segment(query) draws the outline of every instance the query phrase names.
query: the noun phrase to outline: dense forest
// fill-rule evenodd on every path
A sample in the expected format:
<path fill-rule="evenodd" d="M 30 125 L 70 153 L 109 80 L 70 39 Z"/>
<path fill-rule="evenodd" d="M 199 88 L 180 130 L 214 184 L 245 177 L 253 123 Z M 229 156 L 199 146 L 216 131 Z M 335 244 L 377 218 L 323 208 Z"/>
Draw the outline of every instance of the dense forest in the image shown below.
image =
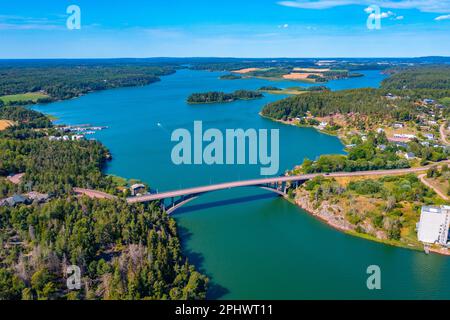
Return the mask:
<path fill-rule="evenodd" d="M 437 65 L 433 66 L 423 66 L 404 68 L 395 68 L 386 71 L 392 75 L 383 81 L 382 87 L 387 90 L 430 89 L 439 89 L 443 90 L 450 89 L 450 65 Z"/>
<path fill-rule="evenodd" d="M 411 120 L 416 111 L 415 109 L 411 108 L 411 102 L 407 99 L 396 102 L 396 108 L 393 108 L 388 101 L 380 91 L 376 89 L 352 89 L 350 90 L 335 91 L 331 92 L 327 91 L 313 92 L 295 96 L 271 103 L 267 105 L 263 108 L 262 113 L 265 116 L 277 119 L 283 119 L 306 116 L 309 111 L 314 117 L 321 117 L 336 113 L 345 114 L 352 113 L 369 114 L 375 117 L 384 118 L 389 115 L 398 120 Z"/>
<path fill-rule="evenodd" d="M 16 107 L 4 107 L 0 108 L 0 115 L 16 120 L 17 125 L 0 132 L 0 198 L 32 190 L 48 193 L 52 199 L 46 203 L 19 204 L 15 206 L 0 206 L 0 299 L 204 299 L 206 294 L 208 279 L 197 271 L 182 254 L 175 221 L 162 211 L 158 203 L 143 205 L 128 205 L 124 200 L 95 200 L 73 196 L 72 187 L 85 187 L 116 193 L 117 187 L 112 179 L 102 174 L 101 169 L 108 156 L 108 151 L 100 143 L 93 141 L 49 141 L 45 135 L 55 130 L 45 116 L 39 113 Z M 81 286 L 79 290 L 69 291 L 66 284 L 66 267 L 76 264 L 81 270 Z M 5 175 L 26 172 L 20 185 L 15 185 L 6 180 Z"/>
<path fill-rule="evenodd" d="M 188 103 L 193 104 L 221 103 L 232 102 L 238 100 L 245 100 L 262 98 L 263 94 L 257 91 L 238 90 L 232 93 L 216 92 L 199 93 L 195 93 L 189 96 L 187 100 Z"/>
<path fill-rule="evenodd" d="M 119 200 L 115 201 L 95 200 L 75 198 L 60 198 L 43 205 L 21 206 L 16 208 L 0 207 L 0 299 L 196 299 L 205 298 L 207 279 L 199 273 L 183 258 L 174 220 L 161 212 L 158 206 L 130 206 Z M 64 272 L 67 265 L 76 265 L 81 268 L 82 286 L 80 290 L 68 291 Z"/>
<path fill-rule="evenodd" d="M 38 99 L 38 102 L 46 102 L 57 99 L 69 99 L 89 92 L 120 87 L 146 85 L 159 80 L 159 76 L 168 75 L 176 70 L 173 66 L 158 66 L 136 63 L 112 65 L 100 62 L 96 63 L 84 63 L 80 62 L 79 64 L 55 64 L 57 63 L 36 66 L 34 65 L 0 65 L 0 96 L 17 94 L 31 92 L 39 92 L 47 94 L 49 98 Z"/>

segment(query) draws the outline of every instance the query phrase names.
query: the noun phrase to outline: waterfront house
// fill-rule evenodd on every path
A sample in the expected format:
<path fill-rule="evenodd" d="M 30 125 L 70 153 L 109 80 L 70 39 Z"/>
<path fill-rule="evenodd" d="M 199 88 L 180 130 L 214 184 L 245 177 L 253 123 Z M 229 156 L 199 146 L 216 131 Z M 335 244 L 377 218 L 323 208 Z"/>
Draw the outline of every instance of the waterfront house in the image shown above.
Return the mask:
<path fill-rule="evenodd" d="M 72 141 L 77 141 L 82 140 L 84 139 L 84 135 L 74 135 L 71 137 Z"/>
<path fill-rule="evenodd" d="M 450 212 L 450 206 L 422 206 L 420 220 L 418 224 L 418 240 L 426 244 L 438 244 L 444 246 L 448 246 L 449 242 L 449 234 Z"/>
<path fill-rule="evenodd" d="M 133 184 L 130 188 L 131 194 L 134 196 L 141 194 L 145 192 L 146 188 L 144 184 Z"/>

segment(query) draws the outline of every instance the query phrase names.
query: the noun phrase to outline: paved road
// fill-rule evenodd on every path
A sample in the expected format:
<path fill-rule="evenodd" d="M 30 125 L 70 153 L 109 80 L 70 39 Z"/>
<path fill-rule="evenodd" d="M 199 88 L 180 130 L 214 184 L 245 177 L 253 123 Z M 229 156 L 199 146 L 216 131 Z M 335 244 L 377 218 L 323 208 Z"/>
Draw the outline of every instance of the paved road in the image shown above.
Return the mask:
<path fill-rule="evenodd" d="M 225 183 L 218 184 L 171 191 L 156 194 L 152 194 L 136 197 L 127 198 L 127 202 L 131 204 L 134 203 L 147 202 L 190 195 L 192 195 L 221 190 L 240 187 L 257 186 L 266 184 L 288 182 L 303 181 L 310 180 L 318 176 L 335 177 L 353 177 L 364 176 L 387 175 L 395 175 L 422 172 L 428 170 L 432 165 L 415 168 L 401 169 L 368 171 L 332 173 L 327 175 L 321 174 L 309 174 L 305 175 L 281 177 L 257 179 Z M 445 163 L 449 163 L 449 161 L 445 161 Z"/>
<path fill-rule="evenodd" d="M 118 198 L 114 196 L 107 193 L 95 190 L 79 188 L 73 188 L 73 190 L 76 194 L 83 195 L 84 195 L 92 199 L 107 199 L 112 200 Z"/>

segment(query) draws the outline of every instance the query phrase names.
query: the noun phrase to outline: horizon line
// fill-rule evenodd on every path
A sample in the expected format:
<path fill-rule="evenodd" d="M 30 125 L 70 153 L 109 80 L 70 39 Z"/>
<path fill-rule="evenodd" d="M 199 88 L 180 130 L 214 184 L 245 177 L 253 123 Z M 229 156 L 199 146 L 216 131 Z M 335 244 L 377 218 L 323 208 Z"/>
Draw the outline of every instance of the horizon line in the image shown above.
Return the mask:
<path fill-rule="evenodd" d="M 450 58 L 450 56 L 438 55 L 426 55 L 424 56 L 356 56 L 331 56 L 297 57 L 253 57 L 245 56 L 247 57 L 229 56 L 179 56 L 181 57 L 173 56 L 165 56 L 143 57 L 67 57 L 23 58 L 0 58 L 0 61 L 9 60 L 107 60 L 120 59 L 124 60 L 141 59 L 410 59 L 433 58 Z"/>

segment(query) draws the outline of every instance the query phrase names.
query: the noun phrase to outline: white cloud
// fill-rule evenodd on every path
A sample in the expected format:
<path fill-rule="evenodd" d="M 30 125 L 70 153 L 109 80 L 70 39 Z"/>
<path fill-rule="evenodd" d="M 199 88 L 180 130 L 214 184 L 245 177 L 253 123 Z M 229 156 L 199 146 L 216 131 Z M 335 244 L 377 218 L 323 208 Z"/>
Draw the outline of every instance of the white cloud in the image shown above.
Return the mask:
<path fill-rule="evenodd" d="M 382 19 L 387 18 L 392 16 L 393 14 L 393 13 L 389 11 L 387 12 L 383 12 L 379 14 L 372 13 L 368 16 L 371 18 L 376 19 Z"/>
<path fill-rule="evenodd" d="M 450 15 L 441 15 L 443 16 L 436 17 L 434 20 L 438 21 L 445 20 L 450 20 Z"/>
<path fill-rule="evenodd" d="M 11 15 L 0 15 L 0 30 L 47 30 L 66 29 L 65 20 L 61 19 L 50 20 L 47 18 L 40 18 L 30 17 Z"/>
<path fill-rule="evenodd" d="M 368 7 L 363 10 L 368 14 L 372 13 L 374 10 L 373 8 L 369 6 L 370 7 Z"/>
<path fill-rule="evenodd" d="M 417 9 L 423 12 L 445 13 L 450 12 L 450 0 L 401 0 L 397 1 L 387 0 L 289 0 L 277 2 L 280 5 L 290 7 L 306 9 L 318 9 L 316 10 L 352 5 L 376 5 L 383 8 L 394 9 Z"/>

